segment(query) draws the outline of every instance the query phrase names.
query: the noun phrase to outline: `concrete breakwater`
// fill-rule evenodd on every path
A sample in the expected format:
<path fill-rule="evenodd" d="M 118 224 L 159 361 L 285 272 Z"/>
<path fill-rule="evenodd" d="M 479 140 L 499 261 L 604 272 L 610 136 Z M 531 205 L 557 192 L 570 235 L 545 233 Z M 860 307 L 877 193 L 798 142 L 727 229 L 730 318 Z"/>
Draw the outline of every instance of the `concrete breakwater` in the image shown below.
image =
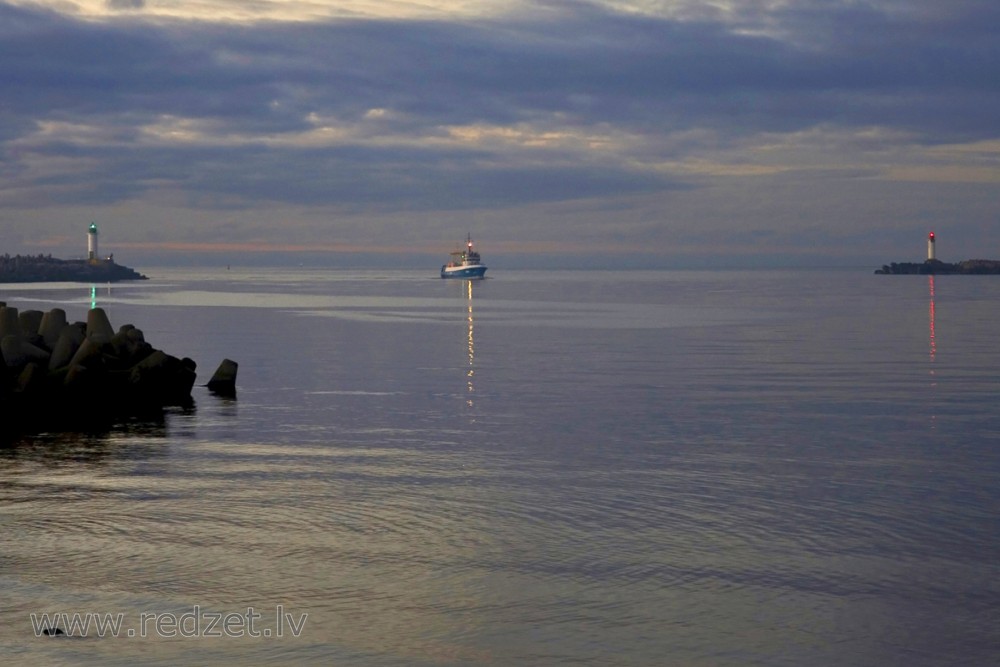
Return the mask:
<path fill-rule="evenodd" d="M 103 308 L 88 310 L 86 322 L 69 322 L 64 310 L 57 308 L 44 312 L 33 310 L 20 311 L 0 302 L 0 402 L 5 418 L 44 426 L 73 420 L 125 415 L 149 409 L 191 403 L 191 389 L 196 379 L 196 362 L 189 358 L 178 358 L 155 348 L 145 340 L 143 332 L 131 324 L 123 325 L 115 332 Z M 235 363 L 227 361 L 231 382 L 235 387 Z"/>
<path fill-rule="evenodd" d="M 919 263 L 913 262 L 891 263 L 873 272 L 878 275 L 1000 275 L 1000 261 L 978 259 L 966 260 L 955 263 L 947 263 L 933 258 Z"/>
<path fill-rule="evenodd" d="M 41 255 L 37 256 L 3 255 L 0 259 L 0 283 L 15 282 L 83 282 L 98 283 L 140 280 L 149 279 L 131 268 L 115 263 L 113 259 L 87 260 L 66 260 Z"/>

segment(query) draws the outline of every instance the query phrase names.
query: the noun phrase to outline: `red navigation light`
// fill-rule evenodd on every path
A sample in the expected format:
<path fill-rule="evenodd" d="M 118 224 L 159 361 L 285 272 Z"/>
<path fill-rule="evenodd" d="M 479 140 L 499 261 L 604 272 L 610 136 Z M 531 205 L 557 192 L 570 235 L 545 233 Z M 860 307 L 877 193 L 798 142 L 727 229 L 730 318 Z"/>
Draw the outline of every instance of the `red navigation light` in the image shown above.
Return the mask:
<path fill-rule="evenodd" d="M 933 241 L 935 239 L 935 235 L 934 232 L 930 232 L 929 237 L 929 239 Z"/>

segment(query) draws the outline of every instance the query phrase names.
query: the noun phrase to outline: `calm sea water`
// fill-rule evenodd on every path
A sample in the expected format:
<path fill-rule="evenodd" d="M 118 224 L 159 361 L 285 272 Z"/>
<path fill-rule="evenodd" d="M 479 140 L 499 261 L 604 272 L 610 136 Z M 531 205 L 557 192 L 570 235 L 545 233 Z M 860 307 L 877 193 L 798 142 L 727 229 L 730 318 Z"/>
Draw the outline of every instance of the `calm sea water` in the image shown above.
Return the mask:
<path fill-rule="evenodd" d="M 365 273 L 303 270 L 153 271 L 150 282 L 95 287 L 71 284 L 2 286 L 0 298 L 21 309 L 65 308 L 70 319 L 84 320 L 92 301 L 107 311 L 114 326 L 135 323 L 155 347 L 197 360 L 201 385 L 227 356 L 240 364 L 237 398 L 220 398 L 196 386 L 193 407 L 168 410 L 162 419 L 123 422 L 106 431 L 7 438 L 0 457 L 0 663 L 26 665 L 234 664 L 393 665 L 993 665 L 1000 660 L 1000 278 L 875 276 L 866 271 L 766 272 L 494 272 L 485 282 L 441 281 L 430 272 Z M 36 638 L 30 616 L 44 614 L 119 614 L 119 636 Z M 216 638 L 206 625 L 226 615 L 229 630 Z"/>

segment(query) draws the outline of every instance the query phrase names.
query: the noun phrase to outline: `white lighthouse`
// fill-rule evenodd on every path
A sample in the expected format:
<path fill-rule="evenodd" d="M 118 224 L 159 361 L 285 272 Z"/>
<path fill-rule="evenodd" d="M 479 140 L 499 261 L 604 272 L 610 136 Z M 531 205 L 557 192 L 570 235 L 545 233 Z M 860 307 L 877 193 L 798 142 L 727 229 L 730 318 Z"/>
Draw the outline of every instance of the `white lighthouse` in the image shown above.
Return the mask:
<path fill-rule="evenodd" d="M 88 260 L 92 261 L 96 261 L 98 257 L 98 230 L 95 223 L 91 223 L 88 232 Z"/>
<path fill-rule="evenodd" d="M 929 233 L 927 245 L 927 257 L 928 261 L 936 259 L 935 248 L 935 235 L 933 231 Z"/>

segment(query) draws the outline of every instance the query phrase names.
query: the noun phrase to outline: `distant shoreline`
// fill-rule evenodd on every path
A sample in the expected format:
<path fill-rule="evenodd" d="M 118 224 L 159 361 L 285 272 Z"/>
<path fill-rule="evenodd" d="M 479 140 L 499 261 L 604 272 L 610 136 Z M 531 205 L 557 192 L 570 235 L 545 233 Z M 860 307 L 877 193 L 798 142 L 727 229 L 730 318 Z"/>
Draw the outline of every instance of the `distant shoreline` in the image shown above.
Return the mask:
<path fill-rule="evenodd" d="M 929 259 L 918 263 L 914 262 L 894 263 L 883 265 L 881 269 L 877 269 L 874 273 L 880 275 L 1000 275 L 1000 260 L 984 260 L 980 259 L 966 260 L 955 263 L 948 263 L 937 260 Z"/>
<path fill-rule="evenodd" d="M 112 259 L 86 260 L 65 260 L 41 255 L 35 256 L 5 255 L 0 258 L 0 283 L 49 282 L 115 282 L 133 280 L 147 280 L 148 278 L 131 268 L 117 264 Z"/>

